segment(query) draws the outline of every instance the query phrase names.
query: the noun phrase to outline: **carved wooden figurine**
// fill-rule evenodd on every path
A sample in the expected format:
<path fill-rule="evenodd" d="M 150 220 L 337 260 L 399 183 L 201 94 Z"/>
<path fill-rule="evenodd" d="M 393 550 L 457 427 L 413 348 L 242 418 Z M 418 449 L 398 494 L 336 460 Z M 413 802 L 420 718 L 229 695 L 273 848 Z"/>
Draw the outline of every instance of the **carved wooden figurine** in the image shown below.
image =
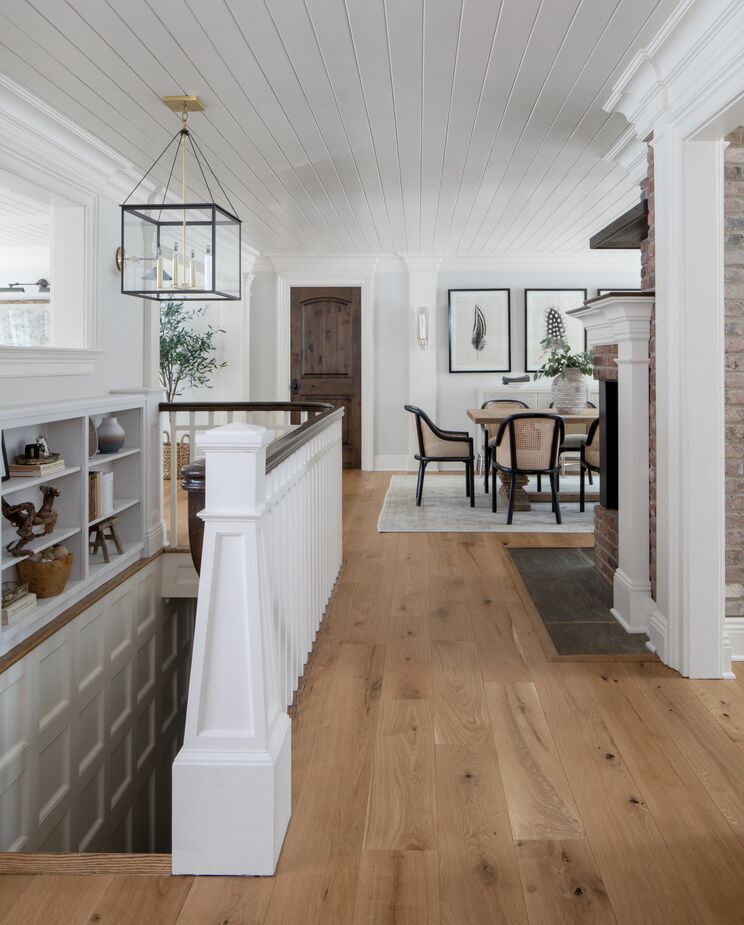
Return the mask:
<path fill-rule="evenodd" d="M 55 498 L 59 497 L 60 493 L 58 489 L 47 485 L 42 485 L 38 487 L 43 495 L 43 502 L 38 511 L 32 502 L 23 502 L 13 505 L 2 499 L 2 514 L 16 529 L 19 539 L 7 545 L 6 549 L 14 556 L 24 556 L 28 554 L 26 547 L 29 542 L 36 537 L 51 534 L 57 524 L 58 513 L 53 507 Z M 34 532 L 34 527 L 44 527 L 40 532 Z"/>

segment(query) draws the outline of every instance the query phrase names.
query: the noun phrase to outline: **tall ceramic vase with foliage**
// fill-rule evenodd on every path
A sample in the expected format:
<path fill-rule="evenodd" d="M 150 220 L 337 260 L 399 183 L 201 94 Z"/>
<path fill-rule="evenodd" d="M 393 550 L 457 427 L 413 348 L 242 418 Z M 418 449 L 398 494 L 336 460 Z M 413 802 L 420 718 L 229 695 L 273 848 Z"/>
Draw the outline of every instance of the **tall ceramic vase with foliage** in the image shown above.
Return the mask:
<path fill-rule="evenodd" d="M 592 374 L 592 356 L 590 351 L 572 353 L 571 348 L 564 336 L 564 329 L 558 330 L 553 334 L 548 326 L 548 334 L 541 344 L 548 352 L 548 360 L 534 373 L 534 378 L 552 377 L 553 406 L 555 411 L 565 414 L 581 412 L 585 408 L 588 397 L 588 389 L 583 377 Z"/>
<path fill-rule="evenodd" d="M 204 387 L 211 388 L 210 379 L 215 370 L 227 366 L 226 362 L 216 360 L 216 335 L 225 331 L 209 325 L 198 330 L 193 323 L 203 317 L 207 310 L 205 306 L 186 309 L 183 302 L 167 302 L 161 307 L 160 324 L 160 372 L 161 382 L 166 392 L 166 400 L 172 403 L 185 387 L 194 388 Z"/>

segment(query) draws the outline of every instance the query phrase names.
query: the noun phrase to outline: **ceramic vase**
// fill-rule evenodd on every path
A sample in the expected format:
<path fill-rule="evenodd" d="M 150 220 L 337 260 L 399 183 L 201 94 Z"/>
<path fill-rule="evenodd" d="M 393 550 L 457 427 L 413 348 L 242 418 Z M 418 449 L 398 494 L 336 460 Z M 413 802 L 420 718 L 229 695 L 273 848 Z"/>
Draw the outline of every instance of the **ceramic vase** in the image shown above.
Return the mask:
<path fill-rule="evenodd" d="M 560 414 L 579 413 L 585 409 L 588 398 L 588 388 L 584 381 L 581 371 L 574 368 L 566 368 L 565 377 L 557 376 L 553 379 L 552 390 L 554 410 Z"/>
<path fill-rule="evenodd" d="M 110 454 L 118 452 L 124 444 L 126 437 L 125 431 L 115 416 L 104 418 L 97 430 L 98 444 L 98 452 L 104 454 Z"/>

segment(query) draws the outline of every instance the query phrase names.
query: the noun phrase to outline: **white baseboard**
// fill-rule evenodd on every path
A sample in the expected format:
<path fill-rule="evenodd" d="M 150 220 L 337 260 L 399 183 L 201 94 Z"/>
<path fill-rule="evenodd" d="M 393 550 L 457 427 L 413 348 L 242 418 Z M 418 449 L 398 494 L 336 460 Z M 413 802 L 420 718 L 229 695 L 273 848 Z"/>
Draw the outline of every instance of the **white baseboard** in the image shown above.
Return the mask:
<path fill-rule="evenodd" d="M 654 600 L 649 597 L 648 604 L 648 627 L 647 632 L 649 637 L 649 641 L 646 646 L 650 651 L 656 653 L 662 661 L 666 662 L 668 623 L 666 616 L 659 610 Z"/>
<path fill-rule="evenodd" d="M 727 637 L 731 650 L 731 662 L 744 661 L 744 617 L 731 617 L 724 620 L 724 632 Z"/>
<path fill-rule="evenodd" d="M 375 471 L 406 471 L 413 470 L 417 467 L 415 461 L 409 455 L 376 455 L 374 458 L 374 467 Z"/>

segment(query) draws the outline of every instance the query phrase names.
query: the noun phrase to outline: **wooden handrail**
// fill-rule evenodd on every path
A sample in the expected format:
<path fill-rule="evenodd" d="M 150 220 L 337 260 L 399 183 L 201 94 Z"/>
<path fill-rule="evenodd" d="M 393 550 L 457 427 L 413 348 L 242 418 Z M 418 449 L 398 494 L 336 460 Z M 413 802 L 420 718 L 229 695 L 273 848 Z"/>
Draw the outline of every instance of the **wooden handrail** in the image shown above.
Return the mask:
<path fill-rule="evenodd" d="M 266 453 L 266 470 L 268 474 L 315 436 L 343 416 L 343 408 L 337 408 L 327 402 L 298 401 L 294 402 L 168 402 L 160 403 L 160 410 L 166 412 L 253 412 L 257 411 L 268 412 L 277 411 L 295 413 L 305 412 L 313 415 L 292 430 L 273 441 L 268 447 Z M 189 463 L 180 470 L 181 485 L 188 493 L 188 532 L 191 555 L 196 571 L 200 573 L 204 526 L 197 514 L 205 507 L 205 461 L 201 458 Z"/>

